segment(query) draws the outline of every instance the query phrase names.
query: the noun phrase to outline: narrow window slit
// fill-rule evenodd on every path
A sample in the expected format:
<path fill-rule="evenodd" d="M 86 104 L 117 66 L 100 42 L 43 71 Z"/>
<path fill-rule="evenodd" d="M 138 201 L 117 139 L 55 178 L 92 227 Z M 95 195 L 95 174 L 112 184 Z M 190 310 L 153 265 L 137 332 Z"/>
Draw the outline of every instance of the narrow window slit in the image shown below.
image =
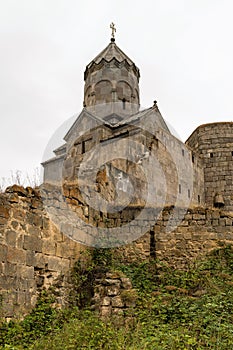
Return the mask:
<path fill-rule="evenodd" d="M 122 100 L 123 108 L 124 111 L 126 108 L 126 99 L 124 97 Z"/>
<path fill-rule="evenodd" d="M 150 257 L 152 258 L 156 258 L 156 248 L 155 233 L 153 230 L 150 230 Z"/>

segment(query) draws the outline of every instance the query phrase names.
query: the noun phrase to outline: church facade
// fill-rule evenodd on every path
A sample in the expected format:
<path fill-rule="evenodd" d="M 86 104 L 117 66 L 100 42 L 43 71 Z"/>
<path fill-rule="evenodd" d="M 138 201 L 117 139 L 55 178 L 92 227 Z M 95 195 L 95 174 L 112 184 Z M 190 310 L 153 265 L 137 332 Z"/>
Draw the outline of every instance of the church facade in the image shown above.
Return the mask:
<path fill-rule="evenodd" d="M 136 205 L 151 207 L 174 205 L 181 207 L 203 206 L 210 207 L 221 207 L 228 211 L 233 211 L 233 122 L 214 123 L 199 126 L 184 143 L 176 137 L 164 120 L 155 101 L 153 106 L 140 111 L 140 95 L 139 86 L 140 72 L 135 64 L 116 44 L 114 35 L 105 49 L 87 65 L 84 75 L 84 96 L 83 109 L 74 123 L 64 137 L 65 143 L 54 151 L 55 156 L 43 163 L 44 171 L 44 183 L 64 187 L 66 191 L 79 186 L 82 190 L 81 203 L 88 198 L 89 206 L 94 203 L 96 208 L 101 211 L 111 211 L 113 207 Z"/>

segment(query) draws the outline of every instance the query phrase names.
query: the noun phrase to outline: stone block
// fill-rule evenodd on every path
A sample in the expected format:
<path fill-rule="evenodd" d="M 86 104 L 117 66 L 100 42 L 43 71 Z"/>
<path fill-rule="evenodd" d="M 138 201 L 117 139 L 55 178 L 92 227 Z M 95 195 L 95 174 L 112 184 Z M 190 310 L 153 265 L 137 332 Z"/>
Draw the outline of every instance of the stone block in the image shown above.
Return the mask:
<path fill-rule="evenodd" d="M 7 245 L 10 245 L 12 247 L 16 247 L 17 233 L 15 231 L 11 230 L 10 230 L 6 232 L 6 241 Z"/>
<path fill-rule="evenodd" d="M 183 235 L 184 239 L 187 240 L 191 240 L 192 236 L 191 232 L 184 232 Z"/>
<path fill-rule="evenodd" d="M 50 227 L 50 220 L 48 218 L 44 217 L 42 219 L 42 227 L 44 230 L 48 230 Z"/>
<path fill-rule="evenodd" d="M 122 276 L 121 281 L 122 288 L 126 289 L 130 289 L 132 288 L 132 284 L 129 278 L 123 277 Z"/>
<path fill-rule="evenodd" d="M 17 291 L 16 294 L 16 303 L 20 305 L 21 306 L 23 306 L 25 303 L 25 295 L 26 293 L 21 291 Z"/>
<path fill-rule="evenodd" d="M 42 253 L 44 254 L 51 255 L 55 255 L 56 251 L 56 246 L 55 242 L 48 240 L 42 240 Z"/>
<path fill-rule="evenodd" d="M 219 221 L 220 226 L 226 226 L 226 222 L 225 218 L 220 218 Z"/>
<path fill-rule="evenodd" d="M 31 205 L 29 206 L 33 209 L 40 210 L 43 208 L 43 204 L 42 201 L 36 198 L 32 198 L 31 201 Z"/>
<path fill-rule="evenodd" d="M 9 246 L 8 249 L 7 257 L 7 261 L 11 263 L 22 264 L 26 264 L 26 252 L 23 250 L 15 248 L 13 248 Z"/>
<path fill-rule="evenodd" d="M 226 226 L 233 226 L 233 220 L 229 218 L 224 219 L 226 220 Z M 233 230 L 233 227 L 232 228 Z"/>
<path fill-rule="evenodd" d="M 66 236 L 73 237 L 74 233 L 76 229 L 76 222 L 72 223 L 73 222 L 64 222 L 63 224 L 62 222 L 61 229 L 62 233 Z M 64 239 L 63 240 L 64 242 Z"/>
<path fill-rule="evenodd" d="M 4 265 L 4 272 L 6 276 L 8 276 L 12 277 L 16 275 L 17 265 L 15 264 L 11 264 L 13 263 L 6 262 Z"/>
<path fill-rule="evenodd" d="M 0 217 L 0 226 L 6 225 L 8 221 L 6 218 L 4 218 Z"/>
<path fill-rule="evenodd" d="M 25 235 L 24 238 L 23 248 L 26 250 L 29 250 L 37 252 L 42 252 L 42 240 L 36 236 L 29 235 Z"/>
<path fill-rule="evenodd" d="M 124 304 L 120 296 L 116 296 L 112 298 L 111 301 L 112 307 L 120 308 L 124 307 Z"/>
<path fill-rule="evenodd" d="M 183 220 L 181 223 L 181 227 L 182 226 L 186 227 L 189 226 L 189 222 L 187 220 Z"/>
<path fill-rule="evenodd" d="M 111 298 L 106 296 L 107 297 L 104 297 L 101 303 L 101 306 L 109 306 L 111 303 Z"/>
<path fill-rule="evenodd" d="M 219 219 L 220 218 L 220 214 L 219 211 L 213 211 L 212 214 L 212 219 Z"/>
<path fill-rule="evenodd" d="M 25 197 L 27 197 L 28 193 L 26 189 L 22 186 L 20 186 L 15 184 L 12 186 L 7 187 L 6 191 L 4 192 L 9 193 L 16 193 L 20 196 Z"/>
<path fill-rule="evenodd" d="M 42 228 L 43 227 L 43 223 L 42 216 L 35 213 L 27 212 L 26 215 L 26 219 L 29 224 L 32 225 Z"/>
<path fill-rule="evenodd" d="M 31 290 L 29 291 L 33 290 L 36 291 L 36 281 L 35 276 L 33 279 L 21 280 L 22 285 L 22 289 L 27 290 Z M 23 283 L 27 284 L 26 285 L 26 287 L 23 287 Z"/>
<path fill-rule="evenodd" d="M 205 224 L 205 220 L 197 220 L 196 222 L 198 226 L 206 225 Z"/>
<path fill-rule="evenodd" d="M 110 285 L 112 286 L 107 286 L 106 291 L 107 291 L 107 295 L 110 296 L 117 296 L 115 295 L 119 294 L 119 287 L 114 285 Z"/>
<path fill-rule="evenodd" d="M 41 253 L 35 253 L 35 262 L 34 266 L 37 268 L 41 269 L 45 269 L 47 267 L 48 263 L 48 257 Z"/>
<path fill-rule="evenodd" d="M 19 197 L 17 193 L 13 193 L 9 195 L 9 202 L 12 203 L 18 203 L 19 201 Z"/>
<path fill-rule="evenodd" d="M 5 262 L 7 259 L 7 252 L 8 250 L 6 245 L 4 245 L 0 244 L 0 261 Z"/>
<path fill-rule="evenodd" d="M 100 315 L 103 317 L 107 317 L 111 316 L 111 310 L 112 312 L 111 306 L 102 306 L 100 310 Z"/>
<path fill-rule="evenodd" d="M 29 227 L 28 231 L 29 235 L 40 237 L 41 235 L 41 229 L 38 227 L 33 226 L 29 226 Z"/>
<path fill-rule="evenodd" d="M 56 271 L 60 273 L 67 272 L 70 266 L 70 261 L 67 259 L 62 259 L 58 257 L 52 257 L 48 256 L 48 270 L 52 271 Z"/>
<path fill-rule="evenodd" d="M 65 241 L 67 242 L 61 242 L 56 244 L 56 252 L 57 253 L 53 254 L 59 257 L 65 258 L 69 258 L 73 255 L 72 252 L 73 254 L 73 249 L 70 248 L 69 242 Z"/>
<path fill-rule="evenodd" d="M 0 205 L 0 218 L 9 219 L 10 213 L 9 214 L 9 209 L 2 205 Z"/>
<path fill-rule="evenodd" d="M 17 273 L 18 277 L 22 278 L 23 279 L 28 279 L 26 280 L 34 279 L 34 267 L 30 266 L 26 266 L 18 265 L 17 268 Z"/>
<path fill-rule="evenodd" d="M 187 221 L 192 220 L 192 214 L 191 213 L 187 213 L 186 215 L 185 213 L 185 220 Z"/>
<path fill-rule="evenodd" d="M 26 251 L 26 265 L 29 266 L 35 266 L 36 264 L 35 252 L 33 251 L 28 251 L 30 250 Z"/>
<path fill-rule="evenodd" d="M 52 239 L 56 242 L 63 242 L 65 238 L 63 237 L 65 237 L 63 233 L 61 231 L 57 230 L 52 230 L 54 231 L 48 231 L 48 236 L 46 233 L 46 237 L 49 238 L 54 238 Z"/>
<path fill-rule="evenodd" d="M 115 285 L 119 287 L 120 287 L 120 280 L 118 279 L 113 279 L 107 278 L 102 282 L 106 285 Z"/>
<path fill-rule="evenodd" d="M 219 220 L 218 219 L 214 219 L 213 221 L 212 219 L 212 226 L 214 227 L 219 226 Z"/>
<path fill-rule="evenodd" d="M 19 249 L 23 249 L 23 241 L 24 235 L 21 233 L 17 235 L 16 243 L 16 247 Z"/>
<path fill-rule="evenodd" d="M 1 313 L 7 320 L 7 318 L 11 319 L 14 315 L 14 309 L 13 304 L 7 301 L 7 302 L 4 300 L 1 307 Z"/>
<path fill-rule="evenodd" d="M 192 239 L 195 241 L 202 241 L 203 239 L 203 235 L 202 234 L 197 232 L 193 232 Z"/>
<path fill-rule="evenodd" d="M 1 290 L 9 291 L 10 290 L 14 289 L 18 287 L 18 282 L 17 280 L 17 284 L 16 286 L 16 281 L 15 277 L 11 276 L 8 276 L 5 275 L 1 276 L 0 282 Z"/>

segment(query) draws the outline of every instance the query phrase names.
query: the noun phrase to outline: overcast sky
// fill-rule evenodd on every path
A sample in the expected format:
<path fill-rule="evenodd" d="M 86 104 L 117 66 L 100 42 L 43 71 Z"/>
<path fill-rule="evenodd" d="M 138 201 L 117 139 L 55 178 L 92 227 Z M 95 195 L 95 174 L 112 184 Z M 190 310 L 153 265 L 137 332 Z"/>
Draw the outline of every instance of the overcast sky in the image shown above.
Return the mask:
<path fill-rule="evenodd" d="M 184 142 L 198 125 L 209 122 L 233 120 L 233 20 L 233 0 L 146 0 L 142 1 L 46 0 L 0 0 L 0 86 L 1 150 L 0 177 L 10 177 L 10 171 L 19 170 L 30 173 L 40 164 L 47 144 L 57 128 L 82 109 L 84 84 L 83 75 L 86 65 L 103 49 L 109 44 L 111 32 L 109 26 L 112 21 L 116 24 L 116 43 L 139 67 L 141 75 L 140 83 L 141 107 L 150 107 L 156 98 L 163 117 L 173 126 Z"/>

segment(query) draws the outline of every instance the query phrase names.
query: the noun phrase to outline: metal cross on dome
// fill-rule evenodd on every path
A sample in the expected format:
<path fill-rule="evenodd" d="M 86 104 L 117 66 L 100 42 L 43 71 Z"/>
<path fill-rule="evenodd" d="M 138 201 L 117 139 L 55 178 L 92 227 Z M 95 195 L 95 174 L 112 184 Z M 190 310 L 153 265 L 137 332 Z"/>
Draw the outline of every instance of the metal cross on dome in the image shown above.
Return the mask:
<path fill-rule="evenodd" d="M 112 29 L 112 38 L 115 38 L 115 34 L 116 30 L 115 25 L 113 22 L 110 24 L 110 28 Z"/>

